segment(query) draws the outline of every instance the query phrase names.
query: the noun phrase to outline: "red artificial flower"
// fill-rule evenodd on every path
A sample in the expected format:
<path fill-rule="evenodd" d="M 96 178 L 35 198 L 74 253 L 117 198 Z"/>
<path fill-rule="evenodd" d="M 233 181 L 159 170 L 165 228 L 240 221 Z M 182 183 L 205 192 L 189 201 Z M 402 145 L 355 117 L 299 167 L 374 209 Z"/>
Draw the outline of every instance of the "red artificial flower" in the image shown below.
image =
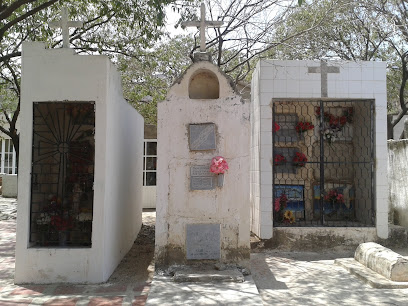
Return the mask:
<path fill-rule="evenodd" d="M 304 132 L 308 130 L 312 130 L 314 127 L 314 125 L 310 122 L 298 122 L 298 123 L 295 128 L 298 133 L 300 133 Z"/>
<path fill-rule="evenodd" d="M 294 157 L 292 161 L 295 166 L 301 167 L 305 166 L 305 164 L 308 160 L 305 154 L 304 154 L 300 152 L 296 152 Z"/>
<path fill-rule="evenodd" d="M 273 132 L 276 132 L 280 130 L 280 126 L 275 122 L 273 128 Z"/>
<path fill-rule="evenodd" d="M 282 155 L 281 154 L 277 154 L 276 156 L 275 154 L 274 161 L 275 166 L 281 165 L 285 163 L 286 162 L 286 158 Z"/>

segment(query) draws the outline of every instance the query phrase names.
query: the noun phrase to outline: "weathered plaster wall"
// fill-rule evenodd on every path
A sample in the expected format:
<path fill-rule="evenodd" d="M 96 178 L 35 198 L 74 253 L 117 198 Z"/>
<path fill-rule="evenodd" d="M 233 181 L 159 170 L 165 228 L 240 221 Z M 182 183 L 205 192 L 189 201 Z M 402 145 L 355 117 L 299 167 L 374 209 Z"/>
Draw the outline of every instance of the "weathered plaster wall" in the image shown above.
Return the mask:
<path fill-rule="evenodd" d="M 238 262 L 249 259 L 249 236 L 250 232 L 249 201 L 249 163 L 250 131 L 249 104 L 245 102 L 233 91 L 228 81 L 220 72 L 217 67 L 207 62 L 201 62 L 195 64 L 187 70 L 180 80 L 171 88 L 166 99 L 158 105 L 158 164 L 156 236 L 156 265 L 164 265 L 186 262 L 186 224 L 206 223 L 221 224 L 221 262 Z M 211 190 L 198 190 L 190 191 L 190 165 L 205 165 L 210 167 L 212 157 L 222 155 L 229 163 L 229 169 L 225 176 L 224 187 Z M 219 81 L 220 89 L 219 99 L 189 99 L 188 88 L 190 78 L 198 69 L 208 69 L 216 75 Z M 216 123 L 217 144 L 215 150 L 201 151 L 189 151 L 188 128 L 190 123 L 210 123 Z"/>
<path fill-rule="evenodd" d="M 260 84 L 258 93 L 260 104 L 260 124 L 256 123 L 260 128 L 260 180 L 258 184 L 260 189 L 260 224 L 253 227 L 261 226 L 261 238 L 267 239 L 273 236 L 272 220 L 273 216 L 272 207 L 272 136 L 272 99 L 311 99 L 315 100 L 321 98 L 321 77 L 319 73 L 308 73 L 308 67 L 320 67 L 320 61 L 295 61 L 261 60 L 254 72 L 254 76 L 259 75 L 256 82 Z M 388 200 L 387 191 L 388 185 L 387 180 L 386 111 L 386 63 L 380 62 L 354 62 L 332 61 L 328 64 L 340 67 L 340 73 L 328 73 L 328 99 L 374 99 L 375 103 L 374 134 L 376 166 L 375 171 L 376 226 L 378 237 L 383 238 L 388 238 Z M 256 101 L 256 97 L 252 94 L 252 101 Z M 255 109 L 257 104 L 253 102 Z"/>
<path fill-rule="evenodd" d="M 16 262 L 15 283 L 89 282 L 93 283 L 106 281 L 115 265 L 121 260 L 130 245 L 130 235 L 136 236 L 140 222 L 141 209 L 137 211 L 137 206 L 129 201 L 139 201 L 136 192 L 141 193 L 140 179 L 118 175 L 130 157 L 130 152 L 126 154 L 123 161 L 114 156 L 118 149 L 114 145 L 128 142 L 132 133 L 137 133 L 137 139 L 143 136 L 143 126 L 138 115 L 126 113 L 137 112 L 127 106 L 120 93 L 120 81 L 107 56 L 77 56 L 72 49 L 56 49 L 46 50 L 44 43 L 32 42 L 23 44 L 22 65 L 22 86 L 20 152 L 18 185 L 19 189 L 19 206 L 17 220 Z M 92 248 L 38 248 L 30 247 L 29 241 L 31 170 L 31 159 L 33 102 L 44 102 L 46 101 L 94 101 L 96 106 L 95 137 L 95 160 L 92 241 Z M 133 169 L 141 177 L 142 168 L 137 160 L 128 164 L 129 170 L 125 170 L 126 175 Z M 136 120 L 124 133 L 123 126 L 128 119 Z M 124 148 L 131 148 L 133 153 L 137 153 L 136 145 L 131 144 Z M 109 247 L 119 247 L 119 250 L 105 251 Z M 141 132 L 131 130 L 141 126 Z M 129 222 L 131 216 L 135 216 L 134 223 Z M 113 119 L 119 127 L 112 127 Z M 120 218 L 129 212 L 129 218 Z M 120 206 L 120 212 L 113 213 Z M 141 156 L 131 156 L 139 160 Z M 113 134 L 119 132 L 125 135 Z M 122 203 L 124 198 L 129 199 Z"/>
<path fill-rule="evenodd" d="M 388 168 L 389 184 L 390 210 L 391 220 L 394 224 L 403 226 L 408 228 L 408 151 L 408 140 L 402 140 L 394 141 L 390 140 L 388 143 L 388 156 L 389 166 Z"/>

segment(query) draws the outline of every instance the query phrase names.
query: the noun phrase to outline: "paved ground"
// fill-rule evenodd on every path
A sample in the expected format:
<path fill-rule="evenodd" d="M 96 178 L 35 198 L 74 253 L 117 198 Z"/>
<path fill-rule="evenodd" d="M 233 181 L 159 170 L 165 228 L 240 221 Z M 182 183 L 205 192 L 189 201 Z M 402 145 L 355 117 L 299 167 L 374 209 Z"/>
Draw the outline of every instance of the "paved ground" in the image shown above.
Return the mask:
<path fill-rule="evenodd" d="M 344 269 L 334 264 L 334 258 L 351 257 L 353 252 L 347 251 L 343 252 L 315 253 L 270 251 L 251 254 L 251 263 L 252 277 L 263 301 L 264 305 L 399 305 L 404 306 L 408 305 L 408 289 L 376 289 L 372 288 L 350 274 Z M 144 305 L 150 288 L 152 264 L 148 266 L 143 281 L 139 278 L 123 280 L 120 265 L 108 283 L 97 285 L 74 285 L 64 284 L 42 285 L 28 285 L 18 286 L 13 284 L 14 265 L 15 229 L 15 208 L 8 204 L 14 200 L 7 200 L 0 198 L 0 305 Z M 172 285 L 175 298 L 179 297 L 176 305 L 203 305 L 199 299 L 184 304 L 183 294 Z M 229 303 L 214 296 L 209 304 L 218 305 L 222 303 L 226 305 L 252 305 L 251 301 Z M 148 212 L 144 214 L 144 223 L 154 222 L 154 213 Z M 205 287 L 209 296 L 217 285 L 207 285 Z M 137 257 L 127 257 L 125 261 L 137 261 Z M 193 288 L 196 294 L 200 295 L 200 286 Z M 232 285 L 231 290 L 239 288 Z"/>

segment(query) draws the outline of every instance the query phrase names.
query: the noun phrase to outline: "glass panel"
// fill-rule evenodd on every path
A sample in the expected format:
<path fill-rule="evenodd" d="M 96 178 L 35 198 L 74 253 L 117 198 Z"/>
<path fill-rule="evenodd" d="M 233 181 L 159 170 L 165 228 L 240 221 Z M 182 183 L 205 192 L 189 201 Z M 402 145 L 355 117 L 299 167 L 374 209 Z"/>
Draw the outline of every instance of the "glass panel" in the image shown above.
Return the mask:
<path fill-rule="evenodd" d="M 156 172 L 147 172 L 146 175 L 146 186 L 156 186 Z"/>
<path fill-rule="evenodd" d="M 156 170 L 157 158 L 158 157 L 147 157 L 146 160 L 146 170 Z"/>
<path fill-rule="evenodd" d="M 147 155 L 157 155 L 157 142 L 148 142 L 146 143 L 147 145 Z"/>

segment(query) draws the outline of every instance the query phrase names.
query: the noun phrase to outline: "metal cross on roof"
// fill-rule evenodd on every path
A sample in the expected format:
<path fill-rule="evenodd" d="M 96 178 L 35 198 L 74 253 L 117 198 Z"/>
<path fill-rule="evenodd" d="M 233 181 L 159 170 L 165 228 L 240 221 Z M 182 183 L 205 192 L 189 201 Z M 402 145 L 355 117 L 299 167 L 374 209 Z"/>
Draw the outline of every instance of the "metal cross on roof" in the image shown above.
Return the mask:
<path fill-rule="evenodd" d="M 321 59 L 320 66 L 321 67 L 308 67 L 308 73 L 321 73 L 321 97 L 328 97 L 328 73 L 340 73 L 340 71 L 339 67 L 333 66 L 328 66 L 327 62 L 322 60 Z"/>
<path fill-rule="evenodd" d="M 69 48 L 69 28 L 71 27 L 75 27 L 79 28 L 83 26 L 83 22 L 81 21 L 69 21 L 68 18 L 68 9 L 64 6 L 61 10 L 61 20 L 57 21 L 50 22 L 49 25 L 52 28 L 61 28 L 62 30 L 63 42 L 63 48 Z"/>
<path fill-rule="evenodd" d="M 204 3 L 201 3 L 201 20 L 197 21 L 187 21 L 182 23 L 182 27 L 196 27 L 200 29 L 200 51 L 205 53 L 206 49 L 206 45 L 205 28 L 208 27 L 220 27 L 223 25 L 223 21 L 209 21 L 205 20 L 205 7 Z"/>

